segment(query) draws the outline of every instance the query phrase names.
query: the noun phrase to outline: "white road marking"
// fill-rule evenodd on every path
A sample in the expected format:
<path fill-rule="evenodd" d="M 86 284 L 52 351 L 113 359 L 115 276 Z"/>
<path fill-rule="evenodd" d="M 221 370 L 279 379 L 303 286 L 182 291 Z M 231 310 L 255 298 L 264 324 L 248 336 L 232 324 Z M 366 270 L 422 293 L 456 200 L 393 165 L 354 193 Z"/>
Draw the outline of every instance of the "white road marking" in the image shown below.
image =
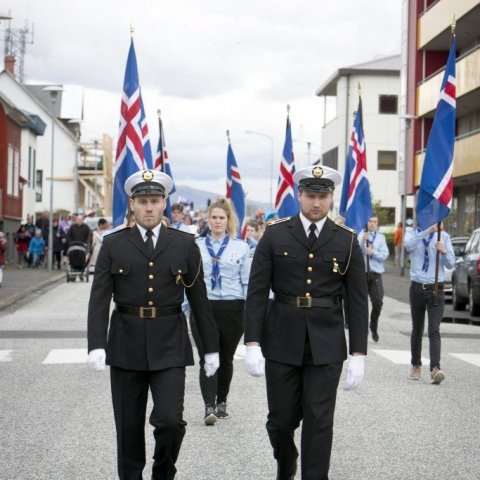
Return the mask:
<path fill-rule="evenodd" d="M 12 355 L 11 357 L 12 350 L 0 350 L 0 362 L 8 362 L 12 361 Z"/>
<path fill-rule="evenodd" d="M 448 354 L 468 363 L 472 364 L 476 366 L 480 367 L 480 354 L 472 354 L 450 353 Z"/>
<path fill-rule="evenodd" d="M 65 364 L 82 363 L 86 363 L 88 356 L 87 350 L 84 347 L 79 349 L 55 349 L 51 350 L 45 359 L 41 364 Z"/>
<path fill-rule="evenodd" d="M 407 350 L 384 350 L 372 349 L 375 353 L 387 359 L 395 364 L 407 365 L 411 365 L 411 352 Z M 421 357 L 422 364 L 429 364 L 429 358 Z"/>
<path fill-rule="evenodd" d="M 245 358 L 245 353 L 246 349 L 245 345 L 238 345 L 233 359 L 240 360 Z"/>

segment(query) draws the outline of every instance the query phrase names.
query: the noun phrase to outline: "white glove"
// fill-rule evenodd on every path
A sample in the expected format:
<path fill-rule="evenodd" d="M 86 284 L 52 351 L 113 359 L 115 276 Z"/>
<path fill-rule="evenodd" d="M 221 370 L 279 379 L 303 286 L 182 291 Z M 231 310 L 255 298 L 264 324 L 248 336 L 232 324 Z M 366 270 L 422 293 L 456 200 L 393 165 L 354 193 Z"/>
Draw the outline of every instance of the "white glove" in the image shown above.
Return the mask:
<path fill-rule="evenodd" d="M 247 344 L 246 348 L 245 363 L 244 362 L 246 372 L 253 376 L 259 377 L 264 375 L 265 371 L 265 359 L 262 354 L 261 347 L 259 346 L 248 346 Z"/>
<path fill-rule="evenodd" d="M 216 372 L 219 367 L 219 354 L 220 353 L 217 352 L 213 353 L 209 353 L 205 354 L 204 359 L 204 368 L 206 376 L 209 377 L 213 376 Z"/>
<path fill-rule="evenodd" d="M 358 355 L 354 356 L 350 356 L 347 361 L 346 376 L 344 390 L 352 390 L 358 387 L 364 377 L 364 371 L 365 355 Z"/>
<path fill-rule="evenodd" d="M 99 372 L 105 370 L 106 352 L 104 349 L 95 349 L 91 351 L 90 350 L 87 361 L 87 366 L 91 371 L 95 372 Z"/>

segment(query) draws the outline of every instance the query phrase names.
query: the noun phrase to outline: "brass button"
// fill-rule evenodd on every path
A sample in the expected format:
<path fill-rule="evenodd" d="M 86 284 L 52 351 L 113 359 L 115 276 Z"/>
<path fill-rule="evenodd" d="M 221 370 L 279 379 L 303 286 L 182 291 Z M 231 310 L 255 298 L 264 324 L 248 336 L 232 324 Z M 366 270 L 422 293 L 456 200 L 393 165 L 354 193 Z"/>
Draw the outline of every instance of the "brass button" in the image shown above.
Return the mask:
<path fill-rule="evenodd" d="M 178 273 L 182 273 L 182 270 L 180 269 L 178 269 Z"/>
<path fill-rule="evenodd" d="M 313 269 L 310 265 L 307 269 L 310 273 Z"/>
<path fill-rule="evenodd" d="M 123 269 L 119 269 L 119 273 L 123 273 Z"/>
<path fill-rule="evenodd" d="M 151 287 L 149 287 L 148 289 L 148 293 L 149 291 L 150 293 L 153 292 L 153 288 Z"/>
<path fill-rule="evenodd" d="M 148 301 L 148 305 L 151 305 L 149 306 L 153 305 L 153 301 Z"/>
<path fill-rule="evenodd" d="M 311 279 L 307 279 L 306 283 L 310 285 L 312 283 Z"/>
<path fill-rule="evenodd" d="M 284 252 L 284 256 L 288 256 L 288 252 Z"/>
<path fill-rule="evenodd" d="M 154 277 L 151 273 L 148 277 L 151 281 Z"/>
<path fill-rule="evenodd" d="M 314 256 L 313 252 L 312 254 L 311 252 L 308 256 L 309 258 L 313 258 Z"/>
<path fill-rule="evenodd" d="M 310 293 L 308 291 L 306 294 L 305 292 L 305 297 L 310 297 Z"/>
<path fill-rule="evenodd" d="M 151 267 L 155 266 L 154 265 L 154 264 L 151 260 L 148 265 Z"/>

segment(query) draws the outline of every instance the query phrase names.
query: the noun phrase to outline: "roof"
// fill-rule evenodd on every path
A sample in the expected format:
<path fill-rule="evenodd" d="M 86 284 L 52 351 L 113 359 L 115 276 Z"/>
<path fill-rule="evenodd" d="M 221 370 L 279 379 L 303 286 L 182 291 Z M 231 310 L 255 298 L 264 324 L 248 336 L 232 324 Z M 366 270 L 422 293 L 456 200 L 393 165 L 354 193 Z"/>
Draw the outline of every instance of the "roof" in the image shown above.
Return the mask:
<path fill-rule="evenodd" d="M 343 67 L 335 71 L 333 75 L 318 88 L 315 92 L 317 96 L 336 96 L 336 89 L 338 80 L 343 76 L 358 75 L 370 75 L 374 76 L 389 75 L 400 75 L 401 55 L 392 55 L 390 56 L 382 57 L 366 62 L 346 67 Z"/>

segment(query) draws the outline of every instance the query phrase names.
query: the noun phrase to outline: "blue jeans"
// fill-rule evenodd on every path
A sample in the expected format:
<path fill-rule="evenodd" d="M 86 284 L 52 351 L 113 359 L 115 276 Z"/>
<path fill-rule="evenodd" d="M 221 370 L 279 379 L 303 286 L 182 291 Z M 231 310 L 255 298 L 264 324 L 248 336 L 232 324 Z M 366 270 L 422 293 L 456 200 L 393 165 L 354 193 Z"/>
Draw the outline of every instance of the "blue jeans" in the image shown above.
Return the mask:
<path fill-rule="evenodd" d="M 440 368 L 441 341 L 440 332 L 440 324 L 443 318 L 445 298 L 442 285 L 438 289 L 436 303 L 433 292 L 433 287 L 427 288 L 422 288 L 422 285 L 412 282 L 410 288 L 409 296 L 412 319 L 411 348 L 411 365 L 422 365 L 421 358 L 422 340 L 425 322 L 425 311 L 428 315 L 428 329 L 430 360 L 430 370 L 436 367 Z"/>

